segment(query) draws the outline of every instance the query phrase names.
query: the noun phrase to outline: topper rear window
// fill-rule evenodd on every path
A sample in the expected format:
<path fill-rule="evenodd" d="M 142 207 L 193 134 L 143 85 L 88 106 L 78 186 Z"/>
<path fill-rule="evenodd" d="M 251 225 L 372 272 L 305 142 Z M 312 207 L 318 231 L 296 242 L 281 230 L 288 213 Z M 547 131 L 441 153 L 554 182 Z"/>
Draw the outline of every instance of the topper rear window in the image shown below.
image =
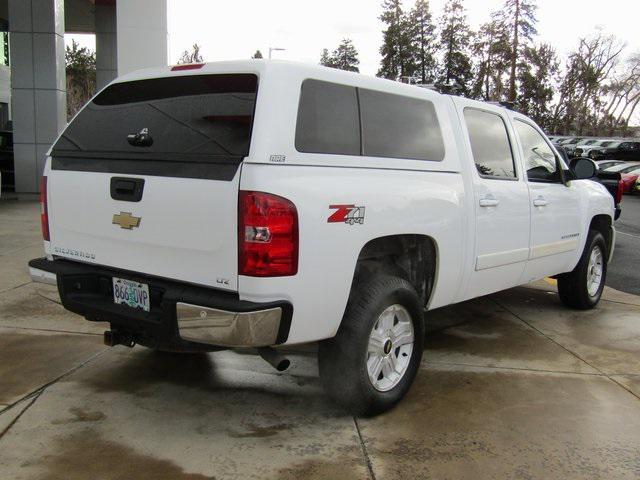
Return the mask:
<path fill-rule="evenodd" d="M 80 157 L 88 163 L 93 158 L 121 160 L 214 163 L 221 158 L 240 160 L 248 154 L 258 82 L 257 76 L 252 74 L 222 74 L 218 75 L 196 75 L 169 77 L 117 83 L 108 87 L 90 102 L 76 117 L 53 147 L 52 157 L 71 157 L 75 159 L 72 163 L 78 167 Z"/>

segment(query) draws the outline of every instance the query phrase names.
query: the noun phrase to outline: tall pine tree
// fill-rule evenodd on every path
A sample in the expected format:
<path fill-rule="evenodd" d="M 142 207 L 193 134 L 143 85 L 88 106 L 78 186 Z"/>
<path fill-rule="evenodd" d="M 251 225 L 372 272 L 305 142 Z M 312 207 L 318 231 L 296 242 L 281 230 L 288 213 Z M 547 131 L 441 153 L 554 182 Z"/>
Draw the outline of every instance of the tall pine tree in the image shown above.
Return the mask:
<path fill-rule="evenodd" d="M 551 45 L 542 44 L 535 47 L 527 47 L 524 51 L 523 58 L 518 67 L 518 106 L 520 111 L 529 116 L 545 130 L 551 129 L 552 120 L 551 104 L 554 94 L 554 83 L 557 79 L 559 71 L 559 62 L 555 51 Z"/>
<path fill-rule="evenodd" d="M 343 38 L 336 50 L 334 50 L 331 56 L 331 62 L 333 67 L 338 69 L 355 72 L 359 72 L 359 64 L 358 53 L 351 39 Z"/>
<path fill-rule="evenodd" d="M 475 59 L 475 68 L 472 92 L 472 97 L 485 100 L 503 100 L 504 96 L 506 77 L 508 73 L 510 48 L 509 47 L 509 35 L 499 14 L 493 13 L 490 21 L 482 25 L 476 35 L 472 48 Z"/>
<path fill-rule="evenodd" d="M 471 60 L 469 54 L 470 32 L 462 0 L 448 0 L 445 6 L 443 15 L 440 21 L 440 29 L 439 48 L 442 58 L 442 63 L 438 78 L 438 83 L 447 87 L 451 86 L 453 92 L 466 96 L 470 95 L 470 84 L 473 74 Z"/>
<path fill-rule="evenodd" d="M 510 54 L 509 59 L 510 70 L 509 81 L 508 100 L 515 101 L 517 94 L 517 68 L 519 59 L 521 59 L 526 48 L 530 46 L 533 38 L 537 33 L 535 26 L 537 22 L 535 15 L 537 7 L 534 0 L 506 0 L 502 10 L 502 20 L 509 31 Z"/>
<path fill-rule="evenodd" d="M 332 59 L 327 48 L 324 48 L 321 53 L 320 61 L 320 65 L 328 67 L 333 67 Z"/>
<path fill-rule="evenodd" d="M 406 24 L 411 41 L 411 50 L 413 57 L 412 73 L 418 76 L 423 84 L 432 83 L 435 79 L 435 71 L 437 65 L 435 55 L 436 48 L 435 35 L 435 26 L 432 20 L 432 16 L 428 0 L 417 0 L 408 17 Z"/>
<path fill-rule="evenodd" d="M 411 42 L 411 32 L 409 28 L 409 22 L 402 8 L 402 4 L 401 0 L 384 0 L 382 6 L 384 11 L 379 18 L 382 22 L 386 24 L 386 28 L 383 32 L 383 44 L 380 49 L 380 53 L 382 57 L 378 76 L 394 80 L 400 77 L 411 76 L 415 70 L 415 66 Z"/>

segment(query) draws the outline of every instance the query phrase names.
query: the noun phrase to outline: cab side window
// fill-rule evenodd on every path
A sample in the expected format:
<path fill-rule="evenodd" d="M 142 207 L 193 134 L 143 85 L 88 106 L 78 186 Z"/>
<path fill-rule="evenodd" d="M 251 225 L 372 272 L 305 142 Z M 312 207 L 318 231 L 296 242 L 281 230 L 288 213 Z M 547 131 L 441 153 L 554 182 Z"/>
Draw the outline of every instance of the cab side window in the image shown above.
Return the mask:
<path fill-rule="evenodd" d="M 463 111 L 469 136 L 473 157 L 479 174 L 483 177 L 498 179 L 516 179 L 515 167 L 510 143 L 505 123 L 499 115 L 485 111 L 471 108 L 467 108 Z"/>
<path fill-rule="evenodd" d="M 560 173 L 557 168 L 557 162 L 555 154 L 542 135 L 532 126 L 517 119 L 514 123 L 514 127 L 521 143 L 524 157 L 525 169 L 527 173 L 528 180 L 534 182 L 561 182 Z"/>

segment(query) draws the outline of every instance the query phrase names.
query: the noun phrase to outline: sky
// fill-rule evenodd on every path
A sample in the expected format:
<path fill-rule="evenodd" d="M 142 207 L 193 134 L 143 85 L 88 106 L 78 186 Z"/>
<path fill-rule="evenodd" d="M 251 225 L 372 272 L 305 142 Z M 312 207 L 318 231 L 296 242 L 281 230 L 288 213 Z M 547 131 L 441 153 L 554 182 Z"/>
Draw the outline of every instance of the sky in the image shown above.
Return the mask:
<path fill-rule="evenodd" d="M 170 32 L 170 61 L 175 62 L 182 51 L 196 42 L 201 45 L 204 58 L 209 61 L 250 57 L 258 48 L 267 57 L 269 47 L 279 47 L 287 50 L 273 52 L 273 58 L 278 58 L 317 63 L 323 48 L 334 49 L 344 36 L 352 39 L 360 55 L 360 72 L 374 76 L 379 66 L 383 24 L 379 20 L 382 0 L 325 0 L 321 1 L 297 0 L 169 0 Z M 640 42 L 637 0 L 538 0 L 538 39 L 556 46 L 559 54 L 564 55 L 576 45 L 579 37 L 587 35 L 599 27 L 618 36 L 629 43 L 629 51 L 640 50 Z M 489 19 L 490 12 L 499 8 L 504 0 L 465 0 L 469 21 L 473 29 Z M 430 0 L 435 18 L 441 15 L 445 0 Z M 415 0 L 404 0 L 405 9 L 412 7 Z M 623 13 L 636 12 L 630 16 Z"/>
<path fill-rule="evenodd" d="M 287 50 L 273 52 L 273 58 L 318 63 L 322 48 L 335 49 L 342 38 L 347 37 L 352 39 L 359 53 L 361 74 L 375 75 L 379 66 L 383 24 L 378 19 L 381 12 L 381 0 L 169 0 L 169 51 L 170 63 L 175 63 L 183 51 L 195 43 L 200 44 L 205 61 L 248 58 L 259 48 L 266 58 L 270 47 L 279 47 Z M 577 45 L 578 39 L 602 28 L 606 32 L 615 34 L 628 44 L 627 53 L 640 50 L 640 41 L 637 0 L 538 0 L 538 40 L 552 44 L 562 57 Z M 474 28 L 487 21 L 491 12 L 500 8 L 504 0 L 465 0 L 470 26 Z M 94 36 L 88 35 L 74 35 L 67 38 L 67 42 L 74 38 L 84 45 L 95 48 Z M 445 0 L 431 0 L 430 4 L 435 18 L 441 15 Z M 410 9 L 416 0 L 404 0 L 405 9 Z"/>

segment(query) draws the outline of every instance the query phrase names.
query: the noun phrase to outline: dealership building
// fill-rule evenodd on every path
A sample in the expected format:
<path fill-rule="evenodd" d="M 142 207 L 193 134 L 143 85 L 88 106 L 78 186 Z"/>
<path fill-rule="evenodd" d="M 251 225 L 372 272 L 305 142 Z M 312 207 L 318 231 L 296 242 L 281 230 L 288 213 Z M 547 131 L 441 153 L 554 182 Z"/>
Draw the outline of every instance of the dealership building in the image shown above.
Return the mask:
<path fill-rule="evenodd" d="M 96 81 L 98 90 L 117 76 L 136 69 L 168 64 L 168 0 L 0 0 L 0 130 L 11 128 L 13 135 L 13 167 L 16 193 L 37 193 L 47 150 L 66 124 L 65 33 L 93 33 L 96 39 Z"/>

